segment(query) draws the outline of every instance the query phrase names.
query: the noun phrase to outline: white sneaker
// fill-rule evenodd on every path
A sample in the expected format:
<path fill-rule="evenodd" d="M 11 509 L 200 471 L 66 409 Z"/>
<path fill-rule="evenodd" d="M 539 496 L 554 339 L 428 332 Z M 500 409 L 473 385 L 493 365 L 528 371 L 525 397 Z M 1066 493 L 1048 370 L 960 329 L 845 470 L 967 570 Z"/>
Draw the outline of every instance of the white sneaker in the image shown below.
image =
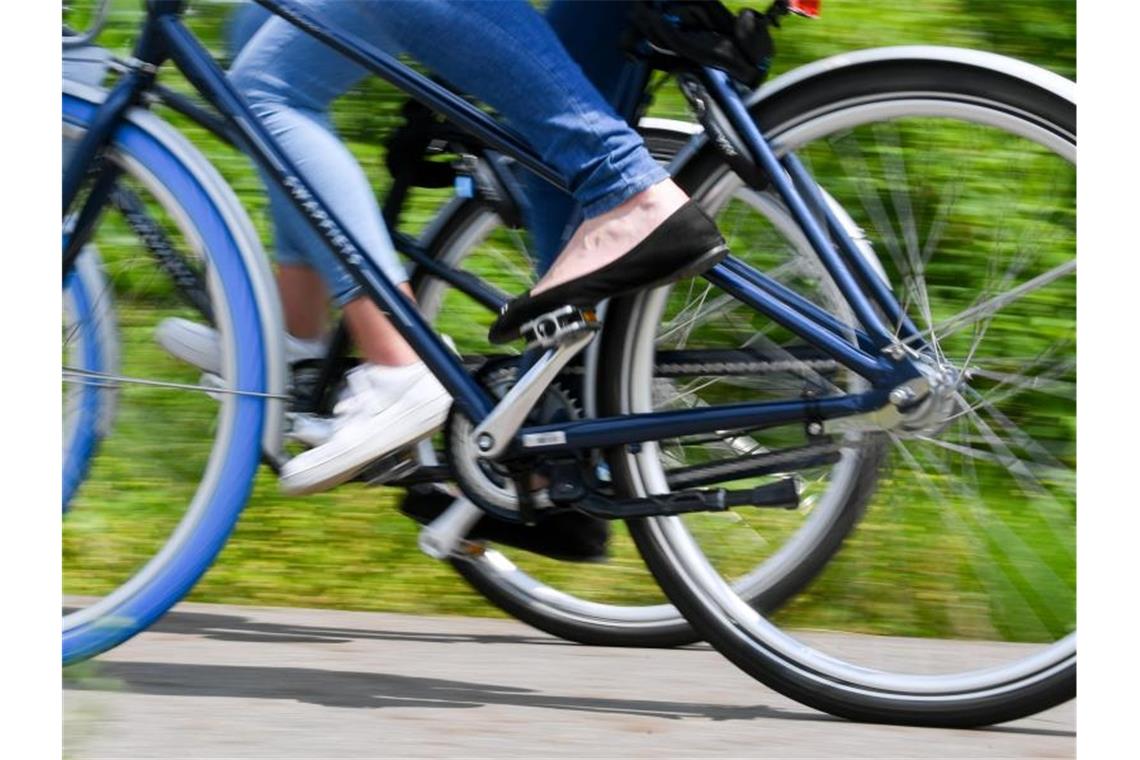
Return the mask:
<path fill-rule="evenodd" d="M 333 418 L 321 416 L 309 413 L 298 413 L 286 412 L 286 418 L 288 423 L 285 437 L 311 448 L 322 445 L 330 439 L 335 430 Z"/>
<path fill-rule="evenodd" d="M 213 328 L 190 320 L 179 318 L 168 318 L 161 322 L 155 332 L 156 341 L 171 355 L 209 373 L 221 374 L 221 358 L 218 332 Z M 326 351 L 325 341 L 321 339 L 301 339 L 285 334 L 286 363 L 292 364 L 303 360 L 324 358 Z"/>
<path fill-rule="evenodd" d="M 365 363 L 347 374 L 348 385 L 334 411 L 334 432 L 326 442 L 299 455 L 285 464 L 280 475 L 280 487 L 288 494 L 304 494 L 328 489 L 349 479 L 371 462 L 392 451 L 407 446 L 431 435 L 444 424 L 451 404 L 451 396 L 422 362 L 401 367 L 385 367 Z"/>

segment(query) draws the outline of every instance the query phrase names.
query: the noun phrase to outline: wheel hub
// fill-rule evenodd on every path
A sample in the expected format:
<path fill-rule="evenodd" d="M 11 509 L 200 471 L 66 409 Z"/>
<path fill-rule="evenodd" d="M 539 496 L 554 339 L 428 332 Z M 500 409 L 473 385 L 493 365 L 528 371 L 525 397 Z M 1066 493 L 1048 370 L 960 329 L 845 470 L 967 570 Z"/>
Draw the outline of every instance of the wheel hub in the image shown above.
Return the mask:
<path fill-rule="evenodd" d="M 959 390 L 964 375 L 953 365 L 946 363 L 923 363 L 918 364 L 926 390 L 924 394 L 911 393 L 891 394 L 891 400 L 899 409 L 902 419 L 895 430 L 909 436 L 931 436 L 940 434 L 961 409 Z"/>

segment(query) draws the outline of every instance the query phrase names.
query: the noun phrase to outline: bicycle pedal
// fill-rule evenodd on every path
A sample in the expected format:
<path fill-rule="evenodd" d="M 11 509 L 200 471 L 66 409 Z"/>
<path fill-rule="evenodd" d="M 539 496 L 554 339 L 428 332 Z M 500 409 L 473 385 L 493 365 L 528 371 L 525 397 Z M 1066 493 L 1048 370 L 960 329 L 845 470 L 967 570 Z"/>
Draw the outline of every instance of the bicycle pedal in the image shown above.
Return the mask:
<path fill-rule="evenodd" d="M 565 306 L 558 309 L 539 316 L 520 327 L 520 333 L 527 342 L 527 348 L 541 347 L 546 348 L 553 347 L 587 331 L 596 331 L 601 328 L 593 309 L 582 309 L 572 306 Z"/>
<path fill-rule="evenodd" d="M 358 474 L 355 480 L 362 481 L 369 486 L 381 486 L 405 477 L 416 471 L 421 465 L 416 458 L 414 448 L 408 448 L 394 452 L 371 463 Z"/>

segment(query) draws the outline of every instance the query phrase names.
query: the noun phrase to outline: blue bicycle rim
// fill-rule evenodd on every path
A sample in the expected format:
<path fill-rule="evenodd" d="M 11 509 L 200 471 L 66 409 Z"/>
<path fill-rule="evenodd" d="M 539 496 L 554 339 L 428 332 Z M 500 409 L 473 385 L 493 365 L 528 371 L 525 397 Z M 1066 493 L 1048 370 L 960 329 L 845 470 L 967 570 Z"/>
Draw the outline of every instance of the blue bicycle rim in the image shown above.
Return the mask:
<path fill-rule="evenodd" d="M 63 457 L 62 506 L 65 513 L 75 492 L 84 479 L 97 444 L 102 395 L 101 391 L 96 385 L 85 385 L 82 389 L 72 437 Z M 75 317 L 81 333 L 81 369 L 96 372 L 104 371 L 105 357 L 99 340 L 91 296 L 82 280 L 74 269 L 68 276 L 64 284 L 64 289 L 74 305 Z"/>
<path fill-rule="evenodd" d="M 148 581 L 96 618 L 72 625 L 64 618 L 62 663 L 69 664 L 106 651 L 145 629 L 189 592 L 223 547 L 248 498 L 259 462 L 265 410 L 265 399 L 251 395 L 238 395 L 234 400 L 234 411 L 227 439 L 217 443 L 227 453 L 212 493 L 172 556 L 165 557 L 169 544 L 140 572 L 149 574 Z M 113 140 L 116 150 L 147 168 L 180 204 L 201 240 L 231 316 L 235 345 L 243 347 L 234 364 L 233 389 L 252 393 L 267 392 L 267 374 L 261 337 L 261 325 L 250 277 L 242 261 L 239 246 L 224 217 L 207 190 L 173 152 L 157 138 L 133 123 L 125 122 L 117 128 Z M 98 105 L 66 93 L 63 97 L 64 122 L 81 127 L 89 123 Z"/>

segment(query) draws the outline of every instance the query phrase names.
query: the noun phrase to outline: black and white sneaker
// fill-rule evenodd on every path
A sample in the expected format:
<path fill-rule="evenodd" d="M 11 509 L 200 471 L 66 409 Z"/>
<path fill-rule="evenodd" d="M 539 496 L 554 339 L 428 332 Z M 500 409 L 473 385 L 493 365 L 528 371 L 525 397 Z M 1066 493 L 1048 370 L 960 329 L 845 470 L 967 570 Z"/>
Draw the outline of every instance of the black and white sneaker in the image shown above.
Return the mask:
<path fill-rule="evenodd" d="M 155 336 L 157 342 L 172 356 L 211 374 L 221 375 L 221 357 L 219 335 L 213 327 L 182 318 L 169 318 L 162 321 L 156 329 Z M 321 359 L 326 355 L 327 347 L 325 339 L 301 339 L 285 334 L 286 361 L 291 365 L 307 360 Z"/>

